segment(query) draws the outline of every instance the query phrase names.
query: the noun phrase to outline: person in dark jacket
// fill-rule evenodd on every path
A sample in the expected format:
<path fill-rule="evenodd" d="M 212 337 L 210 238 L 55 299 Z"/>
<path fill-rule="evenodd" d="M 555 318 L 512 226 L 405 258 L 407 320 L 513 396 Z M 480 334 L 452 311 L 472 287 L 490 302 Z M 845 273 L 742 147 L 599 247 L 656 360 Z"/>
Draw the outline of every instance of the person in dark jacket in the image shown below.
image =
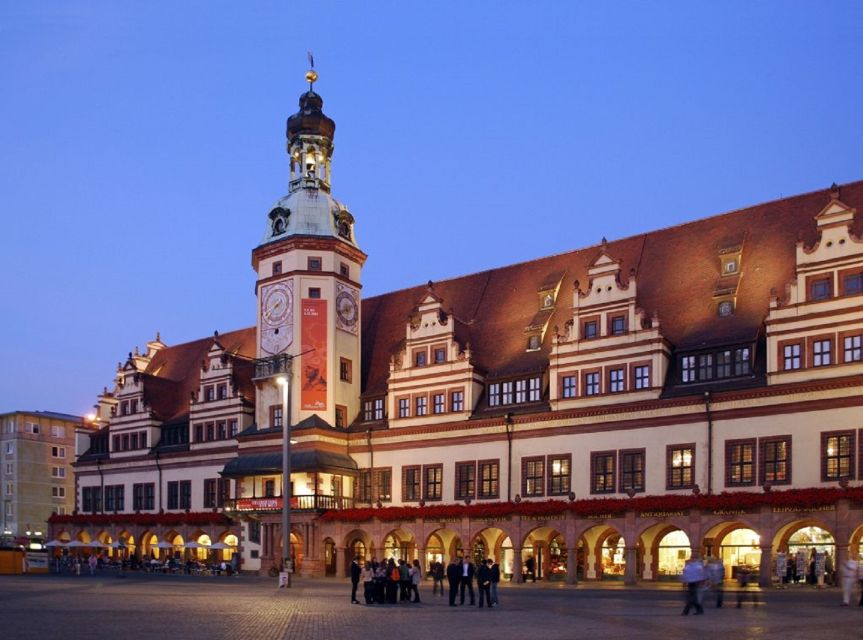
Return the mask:
<path fill-rule="evenodd" d="M 491 572 L 491 559 L 480 563 L 479 567 L 476 573 L 477 583 L 479 594 L 479 608 L 484 608 L 484 601 L 490 609 L 492 605 L 490 592 L 492 575 Z"/>
<path fill-rule="evenodd" d="M 490 591 L 491 599 L 491 606 L 499 606 L 498 593 L 498 584 L 500 581 L 500 567 L 498 563 L 491 560 L 488 561 L 491 562 L 491 587 Z"/>
<path fill-rule="evenodd" d="M 458 563 L 456 558 L 453 558 L 447 567 L 446 574 L 449 586 L 449 606 L 456 606 L 456 596 L 458 588 L 461 582 L 461 574 L 460 563 Z"/>
<path fill-rule="evenodd" d="M 359 562 L 359 556 L 354 558 L 351 564 L 350 573 L 352 587 L 351 594 L 351 604 L 359 604 L 356 596 L 357 596 L 358 585 L 360 580 L 361 570 Z"/>
<path fill-rule="evenodd" d="M 475 574 L 475 567 L 468 557 L 464 557 L 462 563 L 459 567 L 461 581 L 460 590 L 460 605 L 465 605 L 465 590 L 469 591 L 470 601 L 470 606 L 475 606 L 475 595 L 473 587 L 473 582 Z"/>

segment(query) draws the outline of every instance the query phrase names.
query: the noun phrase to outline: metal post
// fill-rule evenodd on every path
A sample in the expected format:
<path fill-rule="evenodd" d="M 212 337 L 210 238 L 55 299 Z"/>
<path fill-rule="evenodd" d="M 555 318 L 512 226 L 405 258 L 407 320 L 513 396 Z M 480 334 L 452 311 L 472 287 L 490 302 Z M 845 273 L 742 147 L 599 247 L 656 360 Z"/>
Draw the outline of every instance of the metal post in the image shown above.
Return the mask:
<path fill-rule="evenodd" d="M 290 538 L 291 519 L 290 515 L 291 489 L 290 438 L 291 396 L 290 392 L 292 375 L 292 359 L 287 359 L 285 376 L 279 378 L 279 382 L 282 386 L 282 420 L 283 426 L 282 461 L 283 478 L 282 497 L 283 501 L 282 518 L 282 536 L 283 568 L 287 573 L 287 587 L 291 587 L 291 582 L 293 567 L 293 562 Z"/>

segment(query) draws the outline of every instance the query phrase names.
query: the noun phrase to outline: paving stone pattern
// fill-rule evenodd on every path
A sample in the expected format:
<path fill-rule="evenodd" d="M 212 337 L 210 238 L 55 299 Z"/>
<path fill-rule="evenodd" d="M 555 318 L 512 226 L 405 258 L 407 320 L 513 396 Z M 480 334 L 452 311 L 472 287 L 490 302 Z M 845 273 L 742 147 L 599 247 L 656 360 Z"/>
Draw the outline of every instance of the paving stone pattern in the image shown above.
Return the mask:
<path fill-rule="evenodd" d="M 381 606 L 350 605 L 350 584 L 336 579 L 296 580 L 292 589 L 276 589 L 275 580 L 243 576 L 238 578 L 135 575 L 119 578 L 111 574 L 94 576 L 0 576 L 0 638 L 12 640 L 144 639 L 221 640 L 317 639 L 342 640 L 389 638 L 400 640 L 439 640 L 446 637 L 542 639 L 592 638 L 735 639 L 756 638 L 863 639 L 863 606 L 840 607 L 841 595 L 837 589 L 816 590 L 806 587 L 762 593 L 759 604 L 746 603 L 737 610 L 732 591 L 724 609 L 715 609 L 708 600 L 704 616 L 682 616 L 683 594 L 675 585 L 629 589 L 586 584 L 575 587 L 552 584 L 502 585 L 500 608 L 448 607 L 447 597 L 432 596 L 430 585 L 421 587 L 423 603 Z"/>

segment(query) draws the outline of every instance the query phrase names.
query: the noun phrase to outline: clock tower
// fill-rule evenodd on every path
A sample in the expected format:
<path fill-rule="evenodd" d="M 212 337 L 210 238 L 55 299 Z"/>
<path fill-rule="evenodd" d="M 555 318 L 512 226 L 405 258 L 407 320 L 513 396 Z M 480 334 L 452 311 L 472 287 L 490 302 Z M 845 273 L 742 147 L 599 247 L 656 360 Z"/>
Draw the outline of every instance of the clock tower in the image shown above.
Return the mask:
<path fill-rule="evenodd" d="M 288 194 L 276 202 L 267 213 L 264 237 L 251 256 L 256 273 L 257 318 L 256 419 L 260 430 L 281 425 L 282 389 L 278 381 L 290 371 L 291 425 L 315 415 L 338 428 L 345 428 L 359 413 L 360 375 L 360 308 L 361 270 L 367 256 L 357 247 L 353 217 L 345 205 L 331 196 L 331 168 L 335 122 L 322 112 L 323 100 L 313 89 L 318 74 L 308 71 L 309 90 L 299 97 L 299 111 L 287 119 L 287 148 L 290 170 Z"/>

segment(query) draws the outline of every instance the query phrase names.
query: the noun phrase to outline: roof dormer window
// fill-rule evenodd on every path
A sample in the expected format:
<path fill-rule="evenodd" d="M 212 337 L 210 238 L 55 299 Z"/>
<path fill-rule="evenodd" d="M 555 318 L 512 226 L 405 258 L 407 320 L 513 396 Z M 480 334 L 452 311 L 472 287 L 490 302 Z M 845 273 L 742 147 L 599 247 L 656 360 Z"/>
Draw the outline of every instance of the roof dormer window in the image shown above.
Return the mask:
<path fill-rule="evenodd" d="M 727 317 L 733 315 L 734 309 L 734 305 L 733 301 L 729 300 L 724 300 L 719 303 L 717 309 L 718 315 L 721 317 Z"/>
<path fill-rule="evenodd" d="M 831 280 L 829 276 L 812 279 L 809 284 L 809 296 L 810 300 L 824 300 L 830 298 L 832 293 Z"/>
<path fill-rule="evenodd" d="M 541 345 L 541 338 L 539 334 L 533 334 L 528 337 L 527 351 L 536 351 L 540 349 Z"/>

